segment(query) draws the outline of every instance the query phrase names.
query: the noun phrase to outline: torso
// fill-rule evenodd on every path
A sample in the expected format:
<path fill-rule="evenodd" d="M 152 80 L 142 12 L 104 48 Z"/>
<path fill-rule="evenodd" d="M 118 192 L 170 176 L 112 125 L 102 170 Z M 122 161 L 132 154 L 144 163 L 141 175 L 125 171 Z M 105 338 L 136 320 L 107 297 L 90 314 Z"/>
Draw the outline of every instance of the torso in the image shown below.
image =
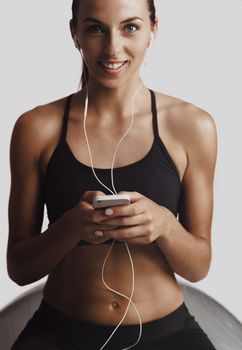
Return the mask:
<path fill-rule="evenodd" d="M 102 266 L 110 246 L 105 244 L 102 245 L 76 246 L 49 275 L 44 291 L 44 299 L 55 308 L 72 317 L 89 322 L 108 325 L 116 325 L 120 320 L 125 312 L 128 301 L 107 289 L 102 282 L 101 273 Z M 161 251 L 156 244 L 143 245 L 129 245 L 135 269 L 135 290 L 132 300 L 139 312 L 143 323 L 151 321 L 167 315 L 181 305 L 183 301 L 183 293 L 177 282 L 174 274 L 167 263 Z M 184 124 L 183 112 L 188 108 L 186 103 L 178 99 L 162 94 L 156 93 L 158 117 L 159 134 L 167 148 L 176 166 L 182 181 L 187 165 L 187 156 L 183 140 L 182 129 L 178 126 Z M 150 109 L 148 105 L 146 113 L 138 119 L 136 118 L 129 136 L 119 149 L 115 166 L 121 166 L 132 163 L 142 158 L 148 153 L 154 138 L 151 120 Z M 132 278 L 130 260 L 124 244 L 115 244 L 106 264 L 104 277 L 108 285 L 126 295 L 130 296 Z M 46 110 L 45 126 L 48 118 L 48 130 L 45 143 L 40 154 L 40 166 L 43 174 L 45 174 L 46 167 L 60 135 L 64 104 L 64 98 L 45 106 Z M 91 129 L 91 122 L 87 126 L 89 139 L 95 167 L 100 168 L 110 168 L 114 149 L 120 137 L 120 133 L 109 137 L 110 142 L 107 146 L 107 133 L 112 127 L 100 126 L 98 132 L 98 138 L 95 137 L 95 128 Z M 85 164 L 90 165 L 85 139 L 80 120 L 80 111 L 76 106 L 76 96 L 74 96 L 72 109 L 69 116 L 67 141 L 75 157 Z M 138 324 L 139 320 L 132 304 L 122 324 Z M 140 142 L 139 136 L 145 127 L 147 137 Z M 124 126 L 125 131 L 129 123 Z M 95 143 L 91 142 L 94 138 L 96 139 Z M 134 152 L 128 152 L 131 148 Z"/>

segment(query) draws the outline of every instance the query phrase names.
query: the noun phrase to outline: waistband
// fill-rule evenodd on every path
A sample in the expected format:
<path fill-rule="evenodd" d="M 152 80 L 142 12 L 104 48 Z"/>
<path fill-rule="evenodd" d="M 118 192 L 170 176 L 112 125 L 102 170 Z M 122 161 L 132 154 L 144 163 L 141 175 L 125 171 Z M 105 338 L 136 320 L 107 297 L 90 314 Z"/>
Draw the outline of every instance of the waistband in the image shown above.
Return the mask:
<path fill-rule="evenodd" d="M 42 300 L 38 309 L 35 313 L 27 328 L 29 331 L 37 329 L 41 329 L 45 331 L 54 333 L 69 340 L 71 337 L 74 342 L 80 342 L 84 345 L 89 346 L 101 347 L 113 332 L 116 326 L 109 326 L 82 321 L 66 315 L 53 307 L 43 299 Z M 169 314 L 159 319 L 148 322 L 142 323 L 142 333 L 138 344 L 143 344 L 158 341 L 164 337 L 181 330 L 184 326 L 189 316 L 191 316 L 184 302 L 175 310 Z M 120 325 L 108 343 L 113 350 L 115 346 L 129 346 L 136 342 L 139 336 L 140 326 L 139 324 Z"/>

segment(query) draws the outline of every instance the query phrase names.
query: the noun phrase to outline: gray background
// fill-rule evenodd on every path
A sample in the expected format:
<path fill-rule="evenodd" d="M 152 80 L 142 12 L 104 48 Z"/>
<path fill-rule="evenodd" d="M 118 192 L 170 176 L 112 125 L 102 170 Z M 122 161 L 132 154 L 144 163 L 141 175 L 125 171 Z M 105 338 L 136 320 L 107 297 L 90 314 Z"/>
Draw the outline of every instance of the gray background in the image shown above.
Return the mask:
<path fill-rule="evenodd" d="M 242 77 L 241 65 L 242 59 L 241 41 L 242 25 L 242 0 L 165 0 L 156 0 L 159 19 L 159 34 L 153 47 L 147 69 L 145 81 L 148 87 L 180 98 L 193 103 L 210 113 L 216 122 L 218 134 L 218 157 L 215 177 L 213 231 L 212 239 L 213 249 L 213 259 L 209 275 L 203 280 L 194 285 L 227 307 L 242 322 L 242 312 L 241 297 L 242 293 L 241 270 L 242 261 L 241 206 L 241 181 L 242 177 L 241 160 L 242 139 L 241 134 L 241 125 L 242 109 L 241 105 Z M 17 118 L 24 112 L 34 107 L 60 98 L 77 90 L 81 69 L 79 55 L 73 44 L 69 30 L 69 20 L 71 16 L 71 1 L 63 0 L 23 1 L 2 1 L 0 5 L 1 65 L 0 63 L 1 113 L 0 141 L 1 145 L 0 220 L 1 224 L 0 247 L 0 309 L 21 293 L 46 280 L 46 278 L 27 286 L 21 287 L 12 282 L 7 275 L 6 266 L 6 250 L 8 231 L 8 201 L 10 182 L 9 157 L 9 146 L 12 129 Z M 42 229 L 45 230 L 48 223 L 46 217 Z"/>

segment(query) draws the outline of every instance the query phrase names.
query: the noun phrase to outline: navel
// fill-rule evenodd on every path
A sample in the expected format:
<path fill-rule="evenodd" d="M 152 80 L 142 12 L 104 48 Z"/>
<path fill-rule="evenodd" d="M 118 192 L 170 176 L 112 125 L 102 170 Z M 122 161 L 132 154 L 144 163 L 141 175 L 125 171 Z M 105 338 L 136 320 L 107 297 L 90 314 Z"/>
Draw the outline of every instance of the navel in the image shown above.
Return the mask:
<path fill-rule="evenodd" d="M 111 304 L 110 306 L 112 307 L 109 307 L 113 310 L 115 310 L 119 309 L 120 306 L 118 302 L 114 300 Z"/>

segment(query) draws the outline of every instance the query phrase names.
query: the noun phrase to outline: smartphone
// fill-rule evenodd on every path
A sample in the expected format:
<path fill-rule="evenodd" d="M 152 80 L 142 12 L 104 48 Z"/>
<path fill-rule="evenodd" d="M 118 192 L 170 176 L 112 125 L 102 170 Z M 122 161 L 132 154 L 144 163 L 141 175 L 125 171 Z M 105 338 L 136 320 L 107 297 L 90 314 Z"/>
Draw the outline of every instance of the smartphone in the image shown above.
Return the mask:
<path fill-rule="evenodd" d="M 108 208 L 109 207 L 122 205 L 126 205 L 130 204 L 130 195 L 126 194 L 121 194 L 119 195 L 98 195 L 94 197 L 93 202 L 93 207 L 96 209 Z"/>

